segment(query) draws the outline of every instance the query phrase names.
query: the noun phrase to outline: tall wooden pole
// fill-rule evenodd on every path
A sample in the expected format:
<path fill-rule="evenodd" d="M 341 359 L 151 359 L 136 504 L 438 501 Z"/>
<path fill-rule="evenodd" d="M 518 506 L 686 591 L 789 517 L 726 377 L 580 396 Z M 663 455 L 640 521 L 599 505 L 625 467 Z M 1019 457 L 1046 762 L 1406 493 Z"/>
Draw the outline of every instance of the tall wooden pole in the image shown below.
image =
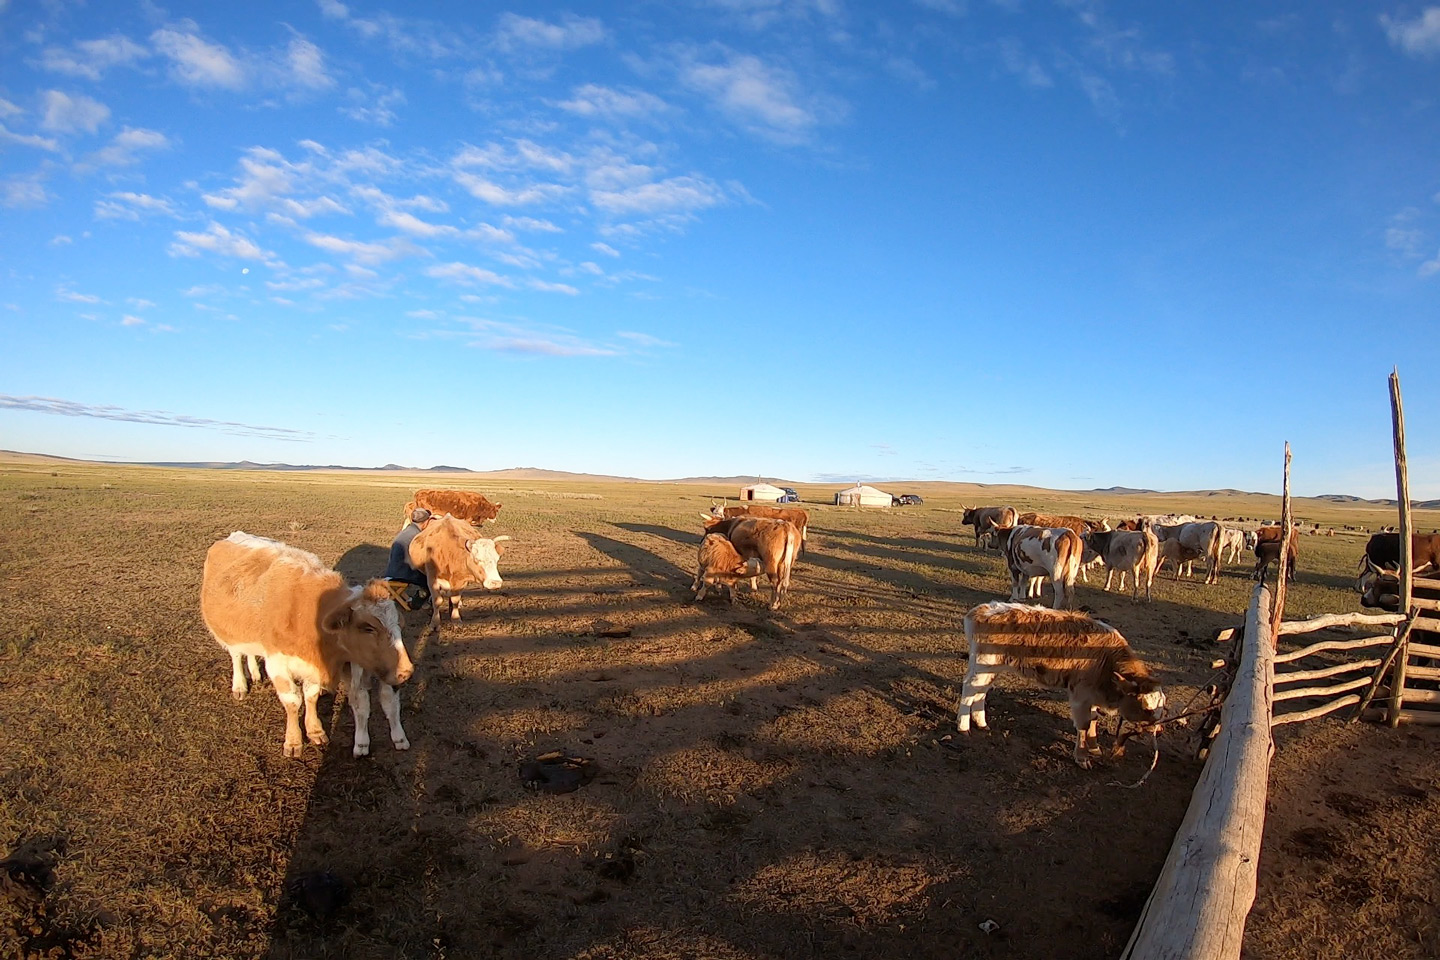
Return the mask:
<path fill-rule="evenodd" d="M 1273 643 L 1279 635 L 1287 594 L 1287 581 L 1290 574 L 1289 551 L 1291 540 L 1294 535 L 1291 509 L 1290 482 L 1291 450 L 1288 440 L 1285 445 L 1284 472 L 1283 476 L 1281 524 L 1282 532 L 1274 606 L 1271 616 L 1269 633 Z"/>
<path fill-rule="evenodd" d="M 1399 552 L 1400 556 L 1399 599 L 1401 612 L 1412 616 L 1413 566 L 1411 535 L 1411 508 L 1409 495 L 1403 408 L 1398 368 L 1393 368 L 1389 379 L 1398 503 L 1399 507 Z M 1400 649 L 1395 661 L 1387 721 L 1390 727 L 1397 727 L 1400 719 L 1408 661 L 1408 635 L 1399 639 Z"/>

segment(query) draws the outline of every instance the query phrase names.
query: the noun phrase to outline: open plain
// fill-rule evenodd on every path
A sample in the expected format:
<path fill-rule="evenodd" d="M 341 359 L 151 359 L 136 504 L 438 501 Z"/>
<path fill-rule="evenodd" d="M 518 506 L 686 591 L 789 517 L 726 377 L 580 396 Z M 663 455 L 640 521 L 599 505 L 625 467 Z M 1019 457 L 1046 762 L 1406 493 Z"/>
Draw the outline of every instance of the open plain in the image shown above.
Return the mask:
<path fill-rule="evenodd" d="M 963 611 L 1009 591 L 998 555 L 976 551 L 960 506 L 984 502 L 1116 518 L 1142 511 L 1276 518 L 1278 498 L 1241 495 L 1062 493 L 1012 487 L 908 483 L 925 505 L 872 512 L 814 504 L 828 487 L 800 487 L 813 521 L 785 606 L 771 614 L 759 596 L 690 602 L 700 513 L 730 487 L 413 474 L 279 473 L 122 467 L 17 457 L 0 464 L 0 853 L 26 842 L 56 850 L 55 885 L 43 901 L 0 895 L 0 956 L 455 958 L 1117 957 L 1166 855 L 1200 768 L 1182 731 L 1166 731 L 1157 770 L 1140 789 L 1123 789 L 1149 767 L 1147 745 L 1087 772 L 1071 762 L 1068 711 L 1059 695 L 1005 679 L 990 696 L 991 731 L 956 735 L 954 704 L 965 670 Z M 430 632 L 425 612 L 405 615 L 405 639 L 418 669 L 400 694 L 411 750 L 395 752 L 375 718 L 373 756 L 351 759 L 351 716 L 340 697 L 322 699 L 332 742 L 293 761 L 281 756 L 282 710 L 267 684 L 232 703 L 227 658 L 201 625 L 197 604 L 204 550 L 237 528 L 311 550 L 355 581 L 380 574 L 405 501 L 418 486 L 478 489 L 505 505 L 493 530 L 515 538 L 501 565 L 502 591 L 466 594 L 464 621 Z M 1435 837 L 1440 829 L 1440 730 L 1343 724 L 1334 718 L 1279 729 L 1259 895 L 1246 937 L 1249 957 L 1432 957 L 1440 953 Z M 1163 678 L 1178 709 L 1213 677 L 1211 633 L 1239 622 L 1250 593 L 1249 554 L 1214 586 L 1160 579 L 1150 605 L 1081 584 L 1079 602 L 1116 625 Z M 1364 536 L 1304 537 L 1287 616 L 1357 609 L 1352 583 Z M 521 763 L 553 749 L 590 761 L 588 783 L 565 795 L 526 789 Z M 1394 523 L 1394 509 L 1300 500 L 1299 517 L 1337 527 Z M 315 876 L 328 872 L 343 886 L 343 903 L 316 894 Z M 1435 511 L 1417 512 L 1425 530 L 1440 524 Z"/>

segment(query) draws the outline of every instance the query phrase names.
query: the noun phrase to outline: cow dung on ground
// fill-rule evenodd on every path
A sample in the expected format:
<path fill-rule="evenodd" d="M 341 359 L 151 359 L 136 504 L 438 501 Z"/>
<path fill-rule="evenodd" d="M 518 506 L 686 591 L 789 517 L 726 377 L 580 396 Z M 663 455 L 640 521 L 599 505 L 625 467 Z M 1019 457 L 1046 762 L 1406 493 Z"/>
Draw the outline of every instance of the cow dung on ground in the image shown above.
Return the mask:
<path fill-rule="evenodd" d="M 567 756 L 561 751 L 552 751 L 521 764 L 519 774 L 520 778 L 527 787 L 549 793 L 570 793 L 592 780 L 597 772 L 593 761 L 585 758 Z"/>

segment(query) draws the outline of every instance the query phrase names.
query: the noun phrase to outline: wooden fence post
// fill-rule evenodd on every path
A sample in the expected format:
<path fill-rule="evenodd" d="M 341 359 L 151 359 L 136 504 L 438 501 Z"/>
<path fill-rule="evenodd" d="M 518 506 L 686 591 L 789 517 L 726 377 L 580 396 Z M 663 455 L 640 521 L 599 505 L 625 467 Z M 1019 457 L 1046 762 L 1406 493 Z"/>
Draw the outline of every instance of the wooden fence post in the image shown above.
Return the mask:
<path fill-rule="evenodd" d="M 1208 759 L 1160 875 L 1121 960 L 1232 960 L 1239 957 L 1246 919 L 1255 895 L 1259 853 L 1264 823 L 1269 764 L 1273 748 L 1271 733 L 1274 639 L 1270 634 L 1272 596 L 1263 582 L 1256 586 L 1247 612 L 1241 660 L 1229 694 L 1222 708 L 1220 730 L 1211 746 Z"/>
<path fill-rule="evenodd" d="M 1411 509 L 1408 486 L 1408 471 L 1403 409 L 1398 368 L 1393 368 L 1389 380 L 1398 504 L 1399 508 L 1400 587 L 1399 611 L 1413 617 L 1413 562 L 1411 536 Z M 1408 661 L 1408 633 L 1398 641 L 1399 651 L 1394 663 L 1387 717 L 1388 725 L 1393 728 L 1398 726 L 1403 703 Z"/>
<path fill-rule="evenodd" d="M 1270 623 L 1270 634 L 1272 641 L 1279 636 L 1287 595 L 1287 579 L 1290 574 L 1288 558 L 1289 548 L 1294 533 L 1293 529 L 1290 484 L 1291 449 L 1287 440 L 1285 444 L 1284 471 L 1283 475 L 1281 524 L 1282 530 L 1274 605 Z"/>

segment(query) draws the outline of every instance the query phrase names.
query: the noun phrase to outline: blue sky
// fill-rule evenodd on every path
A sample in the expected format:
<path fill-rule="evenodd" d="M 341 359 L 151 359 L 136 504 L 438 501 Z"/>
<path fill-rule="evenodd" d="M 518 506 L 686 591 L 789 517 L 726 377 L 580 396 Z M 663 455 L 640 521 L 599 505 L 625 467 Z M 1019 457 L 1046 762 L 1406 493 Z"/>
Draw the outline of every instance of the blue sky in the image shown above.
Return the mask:
<path fill-rule="evenodd" d="M 337 2 L 166 5 L 0 1 L 0 447 L 88 458 L 541 467 L 648 477 L 753 473 L 807 480 L 901 477 L 1053 486 L 1278 489 L 1283 441 L 1293 443 L 1296 492 L 1394 495 L 1385 376 L 1398 363 L 1404 380 L 1414 495 L 1440 498 L 1440 7 L 1414 3 L 1168 4 L 1090 0 L 710 0 L 612 5 Z"/>

